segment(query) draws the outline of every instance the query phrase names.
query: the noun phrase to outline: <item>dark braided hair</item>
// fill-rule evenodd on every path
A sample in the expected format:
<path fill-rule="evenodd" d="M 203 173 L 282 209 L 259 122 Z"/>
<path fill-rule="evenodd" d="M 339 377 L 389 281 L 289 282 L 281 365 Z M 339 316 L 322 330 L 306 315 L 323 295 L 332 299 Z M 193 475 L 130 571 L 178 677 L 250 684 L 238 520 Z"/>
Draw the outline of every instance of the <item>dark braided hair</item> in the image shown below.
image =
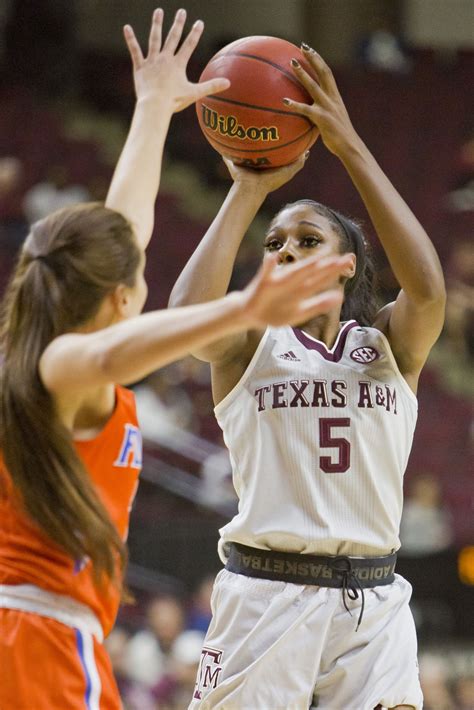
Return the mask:
<path fill-rule="evenodd" d="M 309 199 L 302 199 L 293 203 L 287 204 L 282 209 L 302 204 L 311 206 L 315 212 L 327 218 L 339 236 L 340 240 L 340 253 L 354 253 L 356 257 L 356 270 L 354 276 L 346 281 L 345 288 L 345 295 L 341 313 L 341 320 L 345 321 L 353 319 L 358 321 L 360 325 L 370 326 L 374 322 L 375 316 L 380 306 L 378 299 L 378 289 L 376 272 L 369 244 L 366 241 L 360 225 L 330 207 Z"/>

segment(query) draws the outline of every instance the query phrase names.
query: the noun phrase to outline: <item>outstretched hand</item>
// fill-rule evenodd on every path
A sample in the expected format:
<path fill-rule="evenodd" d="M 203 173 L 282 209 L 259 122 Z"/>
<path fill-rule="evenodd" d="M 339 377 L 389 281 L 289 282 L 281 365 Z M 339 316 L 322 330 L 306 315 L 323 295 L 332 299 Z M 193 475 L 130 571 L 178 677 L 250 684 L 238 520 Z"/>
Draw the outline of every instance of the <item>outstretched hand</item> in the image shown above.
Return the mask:
<path fill-rule="evenodd" d="M 319 130 L 321 138 L 328 149 L 336 155 L 341 155 L 344 149 L 355 142 L 359 138 L 353 127 L 345 105 L 339 91 L 333 74 L 330 68 L 316 51 L 306 45 L 302 45 L 302 52 L 316 75 L 317 81 L 310 76 L 296 59 L 292 60 L 291 65 L 296 76 L 312 98 L 314 103 L 310 105 L 284 98 L 283 102 L 315 124 Z"/>
<path fill-rule="evenodd" d="M 161 8 L 154 11 L 148 45 L 148 56 L 144 56 L 131 26 L 125 25 L 124 30 L 125 40 L 132 60 L 137 101 L 150 99 L 159 100 L 162 108 L 169 106 L 173 113 L 178 112 L 205 96 L 223 91 L 231 85 L 228 79 L 218 78 L 201 83 L 192 83 L 187 79 L 186 70 L 190 58 L 200 39 L 204 26 L 201 20 L 196 21 L 178 50 L 186 18 L 186 10 L 178 10 L 171 28 L 163 44 L 162 42 L 163 12 Z"/>
<path fill-rule="evenodd" d="M 342 304 L 343 290 L 337 287 L 338 278 L 351 263 L 350 255 L 323 258 L 316 256 L 288 265 L 278 265 L 277 255 L 267 255 L 264 260 L 259 272 L 244 290 L 243 295 L 246 300 L 246 308 L 255 328 L 263 327 L 269 324 L 275 326 L 301 324 Z"/>

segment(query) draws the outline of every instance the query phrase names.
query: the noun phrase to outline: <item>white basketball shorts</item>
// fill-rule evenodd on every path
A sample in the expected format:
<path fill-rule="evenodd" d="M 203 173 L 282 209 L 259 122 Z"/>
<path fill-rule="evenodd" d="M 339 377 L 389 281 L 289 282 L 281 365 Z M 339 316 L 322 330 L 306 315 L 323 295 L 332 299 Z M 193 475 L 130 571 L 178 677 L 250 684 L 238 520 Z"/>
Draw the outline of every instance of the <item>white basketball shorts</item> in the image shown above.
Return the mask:
<path fill-rule="evenodd" d="M 216 578 L 212 600 L 213 618 L 205 640 L 195 689 L 189 710 L 330 710 L 373 710 L 378 704 L 390 708 L 400 704 L 412 705 L 416 710 L 422 709 L 422 695 L 418 675 L 416 631 L 409 605 L 411 585 L 398 574 L 392 584 L 364 590 L 365 608 L 361 624 L 356 633 L 361 600 L 346 599 L 351 614 L 344 608 L 342 590 L 250 578 L 222 570 Z"/>

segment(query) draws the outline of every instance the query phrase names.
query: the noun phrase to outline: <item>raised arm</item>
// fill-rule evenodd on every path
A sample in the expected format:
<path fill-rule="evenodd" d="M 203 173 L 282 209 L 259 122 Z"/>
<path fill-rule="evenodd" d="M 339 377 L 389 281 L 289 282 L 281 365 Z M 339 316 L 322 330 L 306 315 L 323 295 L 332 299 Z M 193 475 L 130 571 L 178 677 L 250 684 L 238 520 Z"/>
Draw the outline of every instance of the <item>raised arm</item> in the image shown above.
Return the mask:
<path fill-rule="evenodd" d="M 298 161 L 291 165 L 280 169 L 260 171 L 236 167 L 230 160 L 224 160 L 234 181 L 222 206 L 207 232 L 181 273 L 170 295 L 169 306 L 173 307 L 206 302 L 224 296 L 228 288 L 239 247 L 251 223 L 268 194 L 288 181 L 303 167 L 306 156 L 302 156 Z M 247 340 L 247 332 L 243 331 L 212 343 L 192 353 L 197 357 L 206 361 L 215 362 L 227 359 L 244 348 Z"/>
<path fill-rule="evenodd" d="M 384 173 L 353 127 L 330 69 L 314 50 L 303 46 L 303 51 L 317 74 L 319 85 L 297 64 L 293 63 L 294 72 L 313 98 L 314 104 L 310 106 L 285 100 L 286 104 L 294 107 L 318 126 L 323 142 L 330 151 L 340 159 L 363 200 L 401 290 L 395 302 L 381 310 L 374 325 L 386 333 L 400 369 L 410 385 L 415 391 L 419 374 L 432 346 L 440 334 L 444 318 L 445 290 L 441 266 L 433 245 L 420 223 Z"/>
<path fill-rule="evenodd" d="M 148 55 L 144 57 L 131 27 L 127 25 L 124 29 L 125 39 L 132 59 L 136 97 L 136 105 L 129 133 L 113 176 L 106 200 L 106 206 L 121 212 L 133 225 L 140 245 L 144 250 L 152 235 L 154 220 L 154 206 L 159 186 L 164 145 L 172 115 L 209 93 L 217 93 L 227 88 L 230 83 L 225 79 L 217 79 L 197 84 L 190 83 L 186 76 L 186 67 L 203 31 L 203 21 L 196 22 L 178 50 L 186 18 L 186 12 L 179 9 L 166 39 L 162 45 L 163 10 L 157 9 L 153 16 L 149 40 Z"/>

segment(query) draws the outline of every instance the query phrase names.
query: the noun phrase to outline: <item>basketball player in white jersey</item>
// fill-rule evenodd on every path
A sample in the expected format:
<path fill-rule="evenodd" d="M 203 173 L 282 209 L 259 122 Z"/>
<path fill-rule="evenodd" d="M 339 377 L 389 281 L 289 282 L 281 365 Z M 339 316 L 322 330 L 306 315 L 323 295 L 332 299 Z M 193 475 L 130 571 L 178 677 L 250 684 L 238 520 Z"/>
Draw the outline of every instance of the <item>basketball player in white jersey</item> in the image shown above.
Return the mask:
<path fill-rule="evenodd" d="M 306 199 L 286 206 L 272 220 L 264 241 L 265 251 L 277 253 L 282 267 L 310 255 L 352 254 L 350 264 L 333 285 L 343 293 L 344 302 L 298 328 L 282 327 L 253 331 L 221 340 L 194 353 L 211 364 L 215 411 L 231 456 L 235 488 L 240 498 L 238 515 L 222 529 L 219 551 L 226 567 L 217 575 L 213 597 L 214 614 L 205 643 L 191 708 L 230 710 L 372 710 L 376 708 L 422 708 L 422 695 L 418 679 L 416 634 L 409 606 L 411 586 L 394 572 L 402 503 L 402 484 L 417 417 L 416 391 L 419 374 L 444 322 L 445 288 L 440 264 L 429 238 L 353 128 L 331 72 L 319 55 L 303 44 L 303 52 L 317 74 L 318 84 L 296 63 L 293 70 L 314 101 L 313 106 L 284 101 L 317 125 L 325 146 L 342 162 L 368 211 L 401 289 L 395 302 L 375 310 L 371 269 L 362 232 L 355 223 L 321 204 Z M 216 219 L 176 283 L 170 303 L 174 306 L 215 299 L 225 295 L 240 242 L 267 194 L 291 178 L 304 164 L 303 158 L 291 167 L 259 172 L 239 168 L 226 161 L 234 183 Z"/>

